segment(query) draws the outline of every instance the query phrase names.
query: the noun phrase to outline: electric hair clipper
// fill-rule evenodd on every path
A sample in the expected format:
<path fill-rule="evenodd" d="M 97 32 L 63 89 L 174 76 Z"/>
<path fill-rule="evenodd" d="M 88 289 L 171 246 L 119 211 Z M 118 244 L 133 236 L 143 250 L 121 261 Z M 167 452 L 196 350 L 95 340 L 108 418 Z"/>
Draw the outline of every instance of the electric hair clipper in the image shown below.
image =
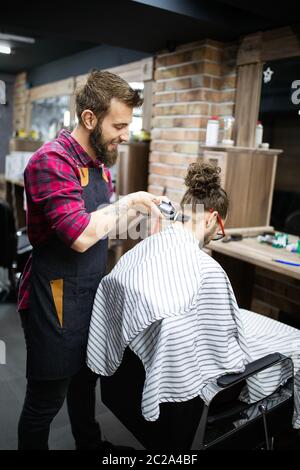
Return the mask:
<path fill-rule="evenodd" d="M 170 201 L 168 202 L 162 201 L 158 206 L 158 207 L 164 216 L 168 219 L 174 221 L 187 222 L 190 218 L 191 217 L 187 216 L 180 212 L 178 212 Z"/>

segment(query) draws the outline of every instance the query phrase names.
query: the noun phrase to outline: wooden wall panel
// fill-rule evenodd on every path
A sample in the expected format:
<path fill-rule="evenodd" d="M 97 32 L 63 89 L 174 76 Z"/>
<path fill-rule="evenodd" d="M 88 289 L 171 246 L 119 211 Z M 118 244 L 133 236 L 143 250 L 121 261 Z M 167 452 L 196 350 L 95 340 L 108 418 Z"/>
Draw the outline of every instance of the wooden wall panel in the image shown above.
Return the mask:
<path fill-rule="evenodd" d="M 270 208 L 274 186 L 274 165 L 276 169 L 277 158 L 272 155 L 260 153 L 249 154 L 249 158 L 251 160 L 251 170 L 248 177 L 251 182 L 249 189 L 247 207 L 247 215 L 249 223 L 249 226 L 258 225 L 269 225 Z"/>
<path fill-rule="evenodd" d="M 242 40 L 239 49 L 237 59 L 237 66 L 253 63 L 282 59 L 291 57 L 300 56 L 300 25 L 298 24 L 263 32 L 259 32 L 245 36 Z"/>
<path fill-rule="evenodd" d="M 261 89 L 263 65 L 262 63 L 254 63 L 256 64 L 242 65 L 238 67 L 238 74 L 236 100 L 235 113 L 235 130 L 234 130 L 236 145 L 239 146 L 254 147 L 255 141 L 255 131 L 259 112 Z"/>
<path fill-rule="evenodd" d="M 40 99 L 50 98 L 54 96 L 71 95 L 74 90 L 74 78 L 68 78 L 70 79 L 62 80 L 58 81 L 32 88 L 29 93 L 31 102 Z"/>
<path fill-rule="evenodd" d="M 299 25 L 295 25 L 264 32 L 262 38 L 262 43 L 261 60 L 266 61 L 282 59 L 291 57 L 300 56 L 300 29 Z"/>
<path fill-rule="evenodd" d="M 252 161 L 248 152 L 241 152 L 240 153 L 234 152 L 228 152 L 227 170 L 226 174 L 225 189 L 227 192 L 230 200 L 230 204 L 227 221 L 226 222 L 226 227 L 242 227 L 251 226 L 248 222 L 248 205 L 250 189 L 250 178 Z"/>

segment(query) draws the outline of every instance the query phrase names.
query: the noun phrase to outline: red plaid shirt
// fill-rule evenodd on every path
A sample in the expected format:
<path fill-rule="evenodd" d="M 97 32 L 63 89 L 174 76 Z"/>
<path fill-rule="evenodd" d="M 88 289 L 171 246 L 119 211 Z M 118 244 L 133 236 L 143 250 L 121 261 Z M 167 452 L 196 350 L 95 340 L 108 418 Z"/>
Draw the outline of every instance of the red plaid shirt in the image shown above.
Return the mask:
<path fill-rule="evenodd" d="M 82 188 L 80 182 L 80 171 L 78 167 L 100 167 L 101 163 L 93 160 L 67 130 L 62 130 L 57 139 L 46 143 L 32 155 L 24 172 L 24 177 L 27 205 L 27 217 L 28 237 L 33 247 L 46 242 L 55 234 L 69 247 L 76 240 L 88 225 L 91 215 L 86 211 L 82 197 Z M 30 257 L 23 272 L 19 290 L 18 309 L 27 309 L 29 305 L 30 287 L 31 261 Z M 110 190 L 112 190 L 111 180 L 109 171 L 102 164 L 102 169 L 106 175 Z"/>

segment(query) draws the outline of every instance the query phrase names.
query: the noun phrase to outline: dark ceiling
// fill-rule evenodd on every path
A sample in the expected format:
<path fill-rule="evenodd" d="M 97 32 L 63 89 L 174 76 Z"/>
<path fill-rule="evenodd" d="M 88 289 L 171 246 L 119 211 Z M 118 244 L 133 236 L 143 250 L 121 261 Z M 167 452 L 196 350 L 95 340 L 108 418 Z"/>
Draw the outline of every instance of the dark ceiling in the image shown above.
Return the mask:
<path fill-rule="evenodd" d="M 13 55 L 0 55 L 0 72 L 13 73 L 29 69 L 86 49 L 105 44 L 152 53 L 168 47 L 172 50 L 176 45 L 205 38 L 226 41 L 231 41 L 251 32 L 261 31 L 294 24 L 297 31 L 300 20 L 300 2 L 287 0 L 277 5 L 274 1 L 264 0 L 118 0 L 100 0 L 93 2 L 79 3 L 54 0 L 50 2 L 37 3 L 21 2 L 16 8 L 14 3 L 6 1 L 6 5 L 1 5 L 0 24 L 0 32 L 33 37 L 37 40 L 34 45 L 12 43 Z"/>

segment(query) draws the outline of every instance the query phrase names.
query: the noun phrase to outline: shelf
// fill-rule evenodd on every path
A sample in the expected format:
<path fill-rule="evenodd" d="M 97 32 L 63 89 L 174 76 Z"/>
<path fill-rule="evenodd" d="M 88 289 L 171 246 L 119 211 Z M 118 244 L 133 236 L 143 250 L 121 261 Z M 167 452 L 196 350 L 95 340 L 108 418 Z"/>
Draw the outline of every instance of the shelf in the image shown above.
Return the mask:
<path fill-rule="evenodd" d="M 218 151 L 225 152 L 243 152 L 243 153 L 247 152 L 257 154 L 262 154 L 277 155 L 283 152 L 283 150 L 281 149 L 266 149 L 254 147 L 249 147 L 231 146 L 227 146 L 219 144 L 214 146 L 208 146 L 204 144 L 200 144 L 200 148 L 204 150 Z"/>

